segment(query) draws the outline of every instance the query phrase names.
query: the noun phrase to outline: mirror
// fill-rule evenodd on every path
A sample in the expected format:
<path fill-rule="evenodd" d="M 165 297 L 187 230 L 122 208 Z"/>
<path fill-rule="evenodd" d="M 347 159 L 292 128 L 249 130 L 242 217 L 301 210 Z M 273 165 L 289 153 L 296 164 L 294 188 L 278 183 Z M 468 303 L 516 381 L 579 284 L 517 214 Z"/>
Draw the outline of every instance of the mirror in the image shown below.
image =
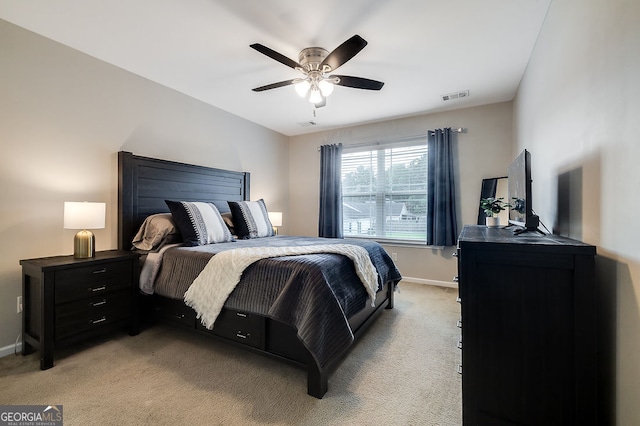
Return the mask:
<path fill-rule="evenodd" d="M 508 179 L 505 175 L 504 177 L 487 178 L 482 181 L 481 193 L 478 204 L 478 225 L 485 225 L 485 220 L 486 216 L 484 212 L 480 207 L 480 199 L 491 197 L 498 198 L 502 197 L 504 202 L 508 202 Z M 502 227 L 508 224 L 509 214 L 508 209 L 501 212 L 498 216 Z"/>

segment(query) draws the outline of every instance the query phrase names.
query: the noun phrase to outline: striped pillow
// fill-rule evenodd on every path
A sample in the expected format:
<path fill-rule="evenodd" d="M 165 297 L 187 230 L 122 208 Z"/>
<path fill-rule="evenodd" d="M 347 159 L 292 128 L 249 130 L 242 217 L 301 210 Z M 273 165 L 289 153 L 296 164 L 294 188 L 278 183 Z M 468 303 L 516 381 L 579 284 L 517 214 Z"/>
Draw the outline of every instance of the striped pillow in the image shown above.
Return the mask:
<path fill-rule="evenodd" d="M 267 237 L 274 235 L 273 227 L 269 219 L 267 210 L 263 199 L 256 201 L 227 202 L 233 215 L 234 229 L 237 236 L 244 239 L 251 238 Z"/>
<path fill-rule="evenodd" d="M 183 241 L 186 246 L 197 246 L 215 243 L 228 242 L 233 241 L 230 231 L 224 222 L 217 208 L 213 203 L 201 202 L 196 202 L 174 201 L 164 200 L 169 208 L 173 217 L 175 223 L 183 237 Z"/>

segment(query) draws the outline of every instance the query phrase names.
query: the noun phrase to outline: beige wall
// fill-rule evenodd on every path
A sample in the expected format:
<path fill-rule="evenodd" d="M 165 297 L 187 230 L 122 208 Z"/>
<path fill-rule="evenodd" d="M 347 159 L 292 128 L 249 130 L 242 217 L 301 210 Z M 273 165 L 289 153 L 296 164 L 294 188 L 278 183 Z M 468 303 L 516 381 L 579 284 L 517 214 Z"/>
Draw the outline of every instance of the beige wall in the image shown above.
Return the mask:
<path fill-rule="evenodd" d="M 288 138 L 33 34 L 0 20 L 0 218 L 0 351 L 12 345 L 20 330 L 20 315 L 15 313 L 15 300 L 21 291 L 18 259 L 72 253 L 73 231 L 62 229 L 62 202 L 69 200 L 107 201 L 107 228 L 96 232 L 98 250 L 116 247 L 117 150 L 128 150 L 141 155 L 252 172 L 252 198 L 265 197 L 270 209 L 285 211 L 283 233 L 317 236 L 319 146 L 328 143 L 356 143 L 419 134 L 440 126 L 464 127 L 469 131 L 458 136 L 460 205 L 461 223 L 475 223 L 481 178 L 504 174 L 511 159 L 525 147 L 533 154 L 534 206 L 546 225 L 598 246 L 598 264 L 602 397 L 613 404 L 619 425 L 635 424 L 640 417 L 640 365 L 636 359 L 640 349 L 640 253 L 637 247 L 640 176 L 640 142 L 640 54 L 640 2 L 628 0 L 554 0 L 514 103 L 505 103 L 396 120 Z M 386 250 L 398 253 L 398 265 L 405 276 L 447 282 L 456 272 L 450 251 L 390 246 Z M 566 182 L 565 190 L 558 190 L 559 182 Z"/>
<path fill-rule="evenodd" d="M 614 411 L 617 425 L 639 424 L 640 418 L 640 361 L 640 249 L 638 248 L 640 195 L 640 2 L 623 0 L 554 0 L 552 4 L 519 90 L 514 109 L 516 150 L 525 147 L 532 151 L 534 204 L 543 220 L 570 235 L 596 245 L 598 252 L 597 274 L 599 287 L 600 345 L 601 396 L 605 402 L 601 424 L 608 424 Z"/>
<path fill-rule="evenodd" d="M 20 331 L 20 315 L 16 313 L 16 297 L 21 294 L 20 259 L 73 253 L 73 231 L 62 229 L 63 201 L 103 201 L 107 203 L 107 229 L 95 231 L 98 250 L 117 248 L 117 151 L 126 150 L 136 154 L 235 170 L 251 172 L 251 198 L 263 197 L 272 210 L 285 210 L 288 204 L 288 138 L 232 115 L 0 20 L 0 200 L 0 218 L 0 353 L 14 343 Z"/>
<path fill-rule="evenodd" d="M 456 134 L 458 155 L 456 179 L 459 192 L 458 205 L 460 224 L 476 224 L 482 178 L 504 176 L 511 161 L 512 107 L 511 102 L 497 104 L 406 118 L 292 137 L 290 144 L 290 158 L 289 216 L 286 221 L 292 235 L 318 235 L 319 168 L 319 146 L 332 143 L 354 144 L 379 140 L 384 141 L 396 137 L 424 134 L 430 129 L 446 127 L 464 127 L 467 133 Z M 390 253 L 397 253 L 397 264 L 403 276 L 423 280 L 449 283 L 456 274 L 457 265 L 452 256 L 453 248 L 437 249 L 386 245 L 385 249 Z"/>

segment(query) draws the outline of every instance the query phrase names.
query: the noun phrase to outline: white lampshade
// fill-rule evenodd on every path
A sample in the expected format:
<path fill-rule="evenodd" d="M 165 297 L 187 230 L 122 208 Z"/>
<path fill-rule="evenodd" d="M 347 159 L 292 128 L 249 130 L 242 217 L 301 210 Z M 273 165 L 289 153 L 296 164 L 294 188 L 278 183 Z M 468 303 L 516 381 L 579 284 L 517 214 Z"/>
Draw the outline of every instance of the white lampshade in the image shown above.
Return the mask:
<path fill-rule="evenodd" d="M 268 212 L 269 219 L 272 225 L 276 227 L 278 226 L 282 226 L 282 212 Z"/>
<path fill-rule="evenodd" d="M 84 230 L 89 229 L 100 229 L 105 228 L 105 219 L 106 203 L 96 202 L 64 202 L 64 229 L 80 229 Z"/>

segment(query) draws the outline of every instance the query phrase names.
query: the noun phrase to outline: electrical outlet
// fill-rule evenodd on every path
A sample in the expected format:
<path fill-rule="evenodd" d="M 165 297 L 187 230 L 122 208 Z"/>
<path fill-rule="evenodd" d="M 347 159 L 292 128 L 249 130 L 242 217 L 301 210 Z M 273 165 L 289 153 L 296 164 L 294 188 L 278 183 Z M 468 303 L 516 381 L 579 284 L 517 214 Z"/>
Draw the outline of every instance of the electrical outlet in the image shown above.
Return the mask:
<path fill-rule="evenodd" d="M 21 313 L 23 308 L 22 301 L 22 296 L 18 296 L 17 299 L 17 313 Z"/>
<path fill-rule="evenodd" d="M 391 256 L 393 261 L 396 262 L 398 260 L 397 257 L 397 253 L 392 253 Z"/>

